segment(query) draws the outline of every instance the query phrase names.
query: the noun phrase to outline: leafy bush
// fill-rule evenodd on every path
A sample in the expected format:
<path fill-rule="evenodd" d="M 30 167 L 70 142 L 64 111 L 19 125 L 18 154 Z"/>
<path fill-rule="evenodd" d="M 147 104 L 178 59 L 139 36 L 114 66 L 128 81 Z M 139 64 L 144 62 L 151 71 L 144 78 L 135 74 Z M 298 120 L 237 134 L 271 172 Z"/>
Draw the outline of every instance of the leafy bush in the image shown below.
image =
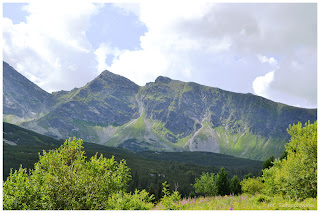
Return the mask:
<path fill-rule="evenodd" d="M 105 209 L 114 210 L 149 210 L 154 206 L 152 202 L 154 198 L 153 196 L 149 196 L 149 193 L 144 190 L 140 191 L 136 190 L 133 194 L 129 193 L 125 193 L 121 192 L 114 194 L 108 198 L 108 200 L 107 205 Z"/>
<path fill-rule="evenodd" d="M 175 190 L 171 195 L 169 189 L 168 191 L 169 186 L 170 185 L 166 183 L 168 182 L 165 182 L 161 185 L 163 185 L 163 189 L 162 191 L 164 195 L 161 199 L 160 201 L 160 205 L 164 207 L 164 209 L 169 210 L 173 210 L 178 209 L 178 202 L 181 198 L 181 196 L 178 191 Z"/>
<path fill-rule="evenodd" d="M 262 202 L 266 203 L 269 203 L 271 200 L 271 198 L 265 195 L 261 194 L 260 194 L 255 197 L 255 201 L 259 203 L 264 203 Z"/>
<path fill-rule="evenodd" d="M 195 190 L 196 193 L 199 194 L 208 196 L 209 195 L 217 195 L 217 189 L 215 183 L 215 174 L 213 173 L 202 173 L 201 177 L 199 178 L 200 179 L 196 178 L 194 186 Z"/>
<path fill-rule="evenodd" d="M 194 191 L 192 191 L 190 192 L 188 197 L 191 198 L 197 197 L 196 196 L 196 195 Z"/>
<path fill-rule="evenodd" d="M 311 125 L 309 121 L 303 128 L 301 123 L 296 124 L 298 125 L 289 126 L 288 132 L 291 136 L 291 140 L 286 146 L 286 157 L 281 160 L 276 160 L 272 168 L 263 170 L 263 177 L 266 187 L 266 192 L 269 194 L 277 194 L 286 195 L 296 199 L 304 199 L 310 197 L 317 197 L 317 122 Z"/>
<path fill-rule="evenodd" d="M 241 184 L 242 192 L 245 192 L 251 194 L 262 193 L 263 189 L 264 189 L 264 185 L 261 178 L 259 177 L 257 178 L 250 178 L 242 180 Z"/>
<path fill-rule="evenodd" d="M 97 154 L 88 161 L 85 160 L 82 144 L 82 140 L 74 138 L 73 140 L 69 139 L 59 148 L 48 152 L 44 151 L 42 156 L 40 155 L 39 162 L 35 164 L 34 169 L 29 172 L 21 167 L 18 171 L 13 172 L 11 171 L 10 175 L 3 185 L 3 209 L 10 209 L 99 209 L 116 208 L 122 205 L 120 201 L 126 202 L 131 199 L 133 200 L 125 207 L 129 209 L 141 207 L 144 209 L 151 207 L 143 202 L 149 201 L 148 195 L 144 191 L 133 194 L 125 194 L 125 190 L 128 182 L 131 178 L 130 173 L 125 161 L 117 162 L 113 158 L 107 159 L 102 156 L 97 157 Z M 110 204 L 115 196 L 117 197 L 116 202 L 116 207 Z"/>

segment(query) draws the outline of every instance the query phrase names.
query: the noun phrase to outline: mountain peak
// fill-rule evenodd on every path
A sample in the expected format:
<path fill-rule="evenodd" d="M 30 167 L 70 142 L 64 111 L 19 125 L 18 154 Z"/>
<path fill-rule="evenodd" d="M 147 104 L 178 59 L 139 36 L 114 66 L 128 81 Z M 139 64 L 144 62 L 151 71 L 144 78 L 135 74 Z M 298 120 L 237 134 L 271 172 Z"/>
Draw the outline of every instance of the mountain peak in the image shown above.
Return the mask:
<path fill-rule="evenodd" d="M 156 78 L 155 83 L 161 82 L 162 83 L 166 83 L 166 84 L 170 82 L 171 81 L 173 80 L 169 78 L 164 76 L 160 76 Z"/>
<path fill-rule="evenodd" d="M 105 81 L 110 82 L 108 83 L 112 82 L 118 84 L 122 82 L 123 83 L 129 84 L 133 84 L 137 85 L 136 84 L 127 78 L 118 74 L 116 74 L 110 71 L 106 70 L 102 72 L 101 73 L 96 79 L 103 79 Z"/>
<path fill-rule="evenodd" d="M 108 70 L 105 70 L 101 72 L 98 77 L 101 76 L 114 76 L 118 75 Z"/>
<path fill-rule="evenodd" d="M 103 91 L 108 88 L 112 88 L 112 90 L 117 89 L 115 88 L 122 90 L 138 91 L 139 87 L 139 86 L 135 84 L 135 83 L 123 76 L 114 73 L 107 70 L 105 70 L 97 77 L 90 82 L 88 84 L 89 88 L 93 90 L 90 92 L 94 92 Z"/>
<path fill-rule="evenodd" d="M 105 70 L 103 71 L 99 74 L 108 73 L 114 74 L 114 73 L 108 70 Z"/>

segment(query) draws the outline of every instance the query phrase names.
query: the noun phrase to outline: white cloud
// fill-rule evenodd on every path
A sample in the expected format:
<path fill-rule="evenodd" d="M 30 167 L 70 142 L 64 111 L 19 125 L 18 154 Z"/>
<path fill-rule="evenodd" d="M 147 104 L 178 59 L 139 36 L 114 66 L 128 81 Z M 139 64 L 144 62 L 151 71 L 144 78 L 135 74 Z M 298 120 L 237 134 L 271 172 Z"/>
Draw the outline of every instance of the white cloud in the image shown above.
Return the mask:
<path fill-rule="evenodd" d="M 316 4 L 213 4 L 209 3 L 195 4 L 189 2 L 182 5 L 177 1 L 173 4 L 166 2 L 157 3 L 142 2 L 138 11 L 136 8 L 133 13 L 139 13 L 140 20 L 147 26 L 148 32 L 141 39 L 141 50 L 137 51 L 124 52 L 109 68 L 113 71 L 119 73 L 142 85 L 146 82 L 151 81 L 159 74 L 182 80 L 193 81 L 238 92 L 252 92 L 274 100 L 294 105 L 304 102 L 306 107 L 316 107 L 316 80 L 311 81 L 308 86 L 304 85 L 311 79 L 316 79 L 316 11 Z M 291 74 L 299 70 L 299 74 Z"/>
<path fill-rule="evenodd" d="M 165 75 L 166 71 L 168 68 L 168 63 L 167 59 L 163 54 L 156 50 L 152 49 L 148 49 L 146 50 L 130 51 L 126 51 L 121 54 L 118 58 L 114 60 L 110 68 L 113 72 L 117 73 L 126 77 L 132 80 L 139 85 L 143 85 L 147 82 L 154 81 L 155 78 L 160 75 Z"/>
<path fill-rule="evenodd" d="M 272 57 L 268 58 L 268 57 L 262 55 L 258 55 L 258 59 L 259 59 L 261 63 L 268 63 L 272 65 L 276 65 L 277 64 L 277 60 L 276 59 Z"/>
<path fill-rule="evenodd" d="M 317 34 L 316 4 L 215 4 L 203 1 L 197 2 L 163 1 L 159 2 L 151 1 L 144 1 L 139 4 L 115 4 L 116 8 L 122 10 L 124 14 L 131 13 L 138 15 L 140 21 L 146 25 L 148 32 L 140 37 L 140 50 L 121 50 L 106 40 L 94 51 L 86 38 L 86 33 L 92 15 L 98 13 L 101 6 L 80 1 L 75 4 L 66 2 L 62 4 L 32 3 L 25 8 L 30 12 L 26 23 L 14 24 L 8 19 L 3 19 L 4 59 L 15 68 L 19 67 L 21 72 L 47 90 L 71 89 L 76 86 L 82 86 L 102 71 L 106 69 L 124 76 L 141 85 L 154 80 L 157 76 L 162 75 L 185 81 L 193 81 L 203 84 L 237 92 L 252 92 L 274 100 L 290 104 L 311 107 L 316 107 L 316 88 L 317 62 L 316 58 Z"/>
<path fill-rule="evenodd" d="M 266 74 L 267 75 L 257 77 L 253 82 L 253 87 L 255 94 L 268 98 L 270 98 L 268 92 L 269 86 L 270 88 L 270 83 L 273 81 L 274 77 L 274 72 L 276 71 L 272 71 Z"/>
<path fill-rule="evenodd" d="M 95 50 L 94 54 L 96 55 L 96 59 L 98 63 L 97 68 L 100 71 L 102 71 L 108 68 L 108 64 L 107 66 L 106 61 L 107 55 L 111 54 L 109 52 L 109 48 L 106 44 L 102 43 L 104 44 L 100 44 L 99 48 Z"/>
<path fill-rule="evenodd" d="M 139 9 L 130 7 L 125 4 L 116 4 L 116 6 L 125 10 L 135 13 L 139 12 L 139 19 L 145 24 L 148 29 L 147 33 L 140 37 L 140 45 L 143 50 L 129 51 L 125 51 L 113 63 L 110 67 L 111 71 L 125 76 L 142 86 L 147 82 L 154 81 L 154 79 L 160 75 L 167 76 L 178 79 L 189 77 L 190 80 L 192 70 L 192 66 L 190 62 L 190 52 L 195 51 L 203 51 L 203 50 L 215 52 L 228 48 L 228 42 L 215 41 L 217 46 L 209 46 L 194 39 L 186 37 L 175 29 L 178 23 L 186 18 L 190 19 L 203 16 L 203 12 L 207 9 L 208 4 L 203 2 L 196 4 L 185 3 L 182 7 L 179 2 L 170 2 L 170 6 L 165 2 L 144 2 L 140 4 Z"/>
<path fill-rule="evenodd" d="M 110 44 L 102 43 L 98 46 L 100 47 L 94 51 L 95 56 L 98 63 L 97 68 L 98 72 L 100 73 L 105 70 L 108 69 L 110 69 L 110 64 L 109 66 L 106 62 L 107 58 L 112 58 L 112 61 L 116 60 L 121 54 L 125 52 L 120 50 L 116 47 L 112 47 Z"/>
<path fill-rule="evenodd" d="M 26 23 L 13 24 L 11 20 L 7 18 L 3 18 L 3 50 L 4 60 L 14 67 L 18 69 L 21 73 L 47 91 L 52 91 L 64 89 L 69 91 L 73 88 L 85 85 L 89 79 L 93 79 L 96 75 L 95 69 L 89 69 L 94 67 L 94 56 L 91 49 L 91 44 L 87 41 L 85 33 L 89 25 L 90 16 L 96 13 L 98 10 L 97 6 L 83 1 L 78 1 L 76 5 L 72 2 L 64 2 L 61 4 L 45 1 L 34 1 L 23 8 L 30 13 L 26 19 Z"/>

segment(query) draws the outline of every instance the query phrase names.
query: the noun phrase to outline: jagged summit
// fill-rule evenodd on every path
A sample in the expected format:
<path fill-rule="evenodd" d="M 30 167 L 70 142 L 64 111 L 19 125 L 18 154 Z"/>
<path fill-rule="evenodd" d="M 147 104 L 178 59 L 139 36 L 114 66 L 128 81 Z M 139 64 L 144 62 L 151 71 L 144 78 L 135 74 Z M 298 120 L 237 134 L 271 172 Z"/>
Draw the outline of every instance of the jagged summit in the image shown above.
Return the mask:
<path fill-rule="evenodd" d="M 119 75 L 114 73 L 108 70 L 105 70 L 101 72 L 97 77 L 101 76 L 102 77 L 108 77 L 121 76 Z"/>
<path fill-rule="evenodd" d="M 160 83 L 158 82 L 165 83 L 166 83 L 166 84 L 172 81 L 173 80 L 169 78 L 164 76 L 158 76 L 155 81 L 155 83 Z"/>
<path fill-rule="evenodd" d="M 127 78 L 109 71 L 105 69 L 101 74 L 86 85 L 86 87 L 88 87 L 93 91 L 98 92 L 102 92 L 106 90 L 114 90 L 116 89 L 131 90 L 134 92 L 138 92 L 139 86 Z"/>

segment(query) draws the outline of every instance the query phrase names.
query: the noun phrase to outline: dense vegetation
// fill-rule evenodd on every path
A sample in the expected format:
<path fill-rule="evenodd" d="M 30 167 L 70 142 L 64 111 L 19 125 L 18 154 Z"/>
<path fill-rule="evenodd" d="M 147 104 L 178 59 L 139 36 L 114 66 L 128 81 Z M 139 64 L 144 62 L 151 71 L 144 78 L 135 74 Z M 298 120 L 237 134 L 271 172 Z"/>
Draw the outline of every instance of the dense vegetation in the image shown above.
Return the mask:
<path fill-rule="evenodd" d="M 109 158 L 115 155 L 115 160 L 120 161 L 124 158 L 131 171 L 132 178 L 128 184 L 127 190 L 134 193 L 135 189 L 144 189 L 155 195 L 155 200 L 159 200 L 162 196 L 163 182 L 167 181 L 170 185 L 170 190 L 174 189 L 175 184 L 179 185 L 178 190 L 182 197 L 187 197 L 190 193 L 194 193 L 194 188 L 190 185 L 204 172 L 218 172 L 220 167 L 225 167 L 227 172 L 231 175 L 237 175 L 241 178 L 249 172 L 258 175 L 263 162 L 243 159 L 221 154 L 198 152 L 174 152 L 170 153 L 158 152 L 141 152 L 135 153 L 124 149 L 106 146 L 90 143 L 83 143 L 84 150 L 89 159 L 98 152 Z M 10 172 L 10 167 L 14 170 L 19 169 L 21 163 L 24 168 L 33 169 L 34 165 L 39 159 L 38 153 L 44 150 L 53 150 L 59 147 L 63 142 L 8 123 L 4 123 L 4 139 L 17 143 L 15 147 L 4 142 L 3 156 L 4 164 L 4 179 L 6 180 Z"/>
<path fill-rule="evenodd" d="M 96 154 L 87 161 L 85 158 L 81 140 L 66 141 L 61 147 L 56 150 L 44 151 L 39 160 L 35 165 L 33 170 L 28 170 L 23 168 L 11 173 L 3 185 L 4 209 L 316 209 L 317 185 L 317 121 L 313 125 L 309 122 L 303 127 L 301 123 L 289 127 L 288 132 L 291 136 L 291 140 L 286 146 L 286 152 L 280 159 L 276 159 L 272 156 L 264 162 L 260 178 L 250 174 L 246 175 L 242 181 L 235 175 L 230 179 L 227 171 L 222 167 L 216 175 L 214 171 L 205 171 L 198 179 L 191 169 L 189 173 L 194 181 L 193 187 L 198 197 L 202 195 L 207 197 L 191 198 L 195 196 L 193 192 L 187 197 L 181 200 L 182 196 L 178 189 L 181 184 L 180 180 L 170 184 L 175 190 L 170 190 L 169 184 L 164 180 L 160 185 L 159 177 L 164 176 L 154 175 L 158 180 L 154 182 L 159 184 L 157 193 L 152 186 L 147 191 L 131 184 L 135 189 L 134 193 L 126 191 L 131 177 L 130 170 L 122 159 L 119 163 L 112 157 L 108 159 Z M 137 176 L 137 172 L 132 176 Z"/>
<path fill-rule="evenodd" d="M 146 209 L 152 198 L 148 196 L 145 191 L 137 192 L 134 195 L 125 193 L 127 184 L 130 179 L 130 173 L 125 161 L 117 162 L 113 158 L 107 159 L 102 156 L 98 157 L 97 155 L 93 156 L 89 161 L 86 161 L 82 145 L 82 141 L 74 138 L 71 142 L 69 138 L 58 150 L 43 151 L 43 154 L 35 165 L 34 169 L 30 171 L 21 167 L 20 169 L 10 173 L 10 175 L 3 185 L 3 197 L 4 209 L 101 209 L 117 209 L 118 207 L 131 209 Z M 121 205 L 117 206 L 117 200 L 125 200 L 125 206 Z"/>

